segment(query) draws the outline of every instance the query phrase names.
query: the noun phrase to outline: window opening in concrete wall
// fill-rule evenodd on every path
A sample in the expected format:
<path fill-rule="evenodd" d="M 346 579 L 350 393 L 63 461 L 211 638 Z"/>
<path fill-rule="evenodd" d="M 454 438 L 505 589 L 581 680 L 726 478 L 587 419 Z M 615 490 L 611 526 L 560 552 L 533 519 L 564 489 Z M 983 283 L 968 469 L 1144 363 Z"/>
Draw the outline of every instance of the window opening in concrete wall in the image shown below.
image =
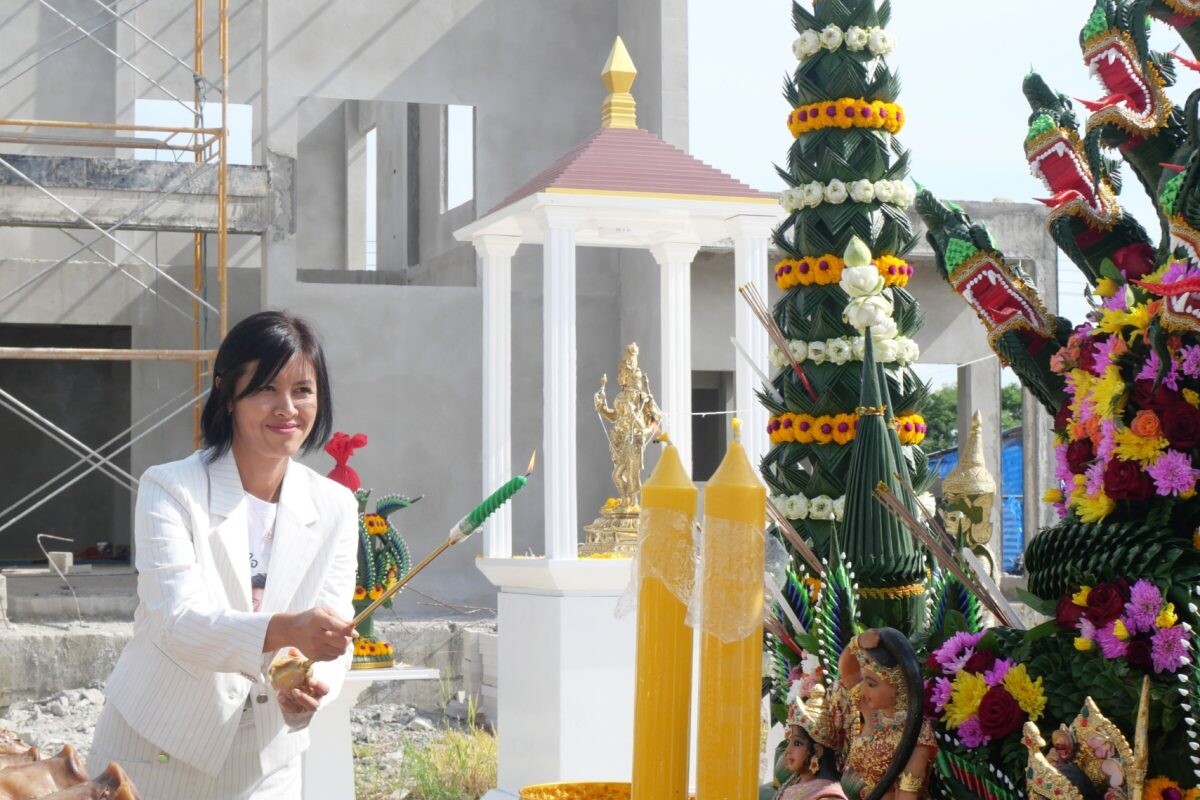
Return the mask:
<path fill-rule="evenodd" d="M 104 469 L 87 472 L 76 453 L 53 440 L 27 417 L 28 412 L 6 400 L 0 406 L 0 471 L 0 528 L 0 563 L 25 563 L 43 558 L 36 542 L 37 533 L 46 533 L 73 539 L 73 543 L 56 543 L 52 549 L 71 550 L 82 559 L 129 558 L 132 494 L 107 476 Z M 7 395 L 92 448 L 113 441 L 106 454 L 128 441 L 119 437 L 131 424 L 131 361 L 41 360 L 0 360 L 0 385 Z M 74 347 L 130 349 L 133 334 L 129 326 L 95 325 L 15 324 L 0 324 L 0 347 Z M 30 491 L 45 493 L 44 483 L 65 470 L 71 470 L 62 480 L 53 484 L 55 489 L 67 486 L 70 480 L 80 479 L 30 514 Z M 115 455 L 112 463 L 127 473 L 131 468 L 129 449 Z"/>
<path fill-rule="evenodd" d="M 445 105 L 443 149 L 443 212 L 455 208 L 473 199 L 474 195 L 474 110 L 473 106 Z"/>
<path fill-rule="evenodd" d="M 251 105 L 229 103 L 228 108 L 228 164 L 253 165 L 253 109 Z M 140 125 L 190 127 L 195 124 L 194 116 L 188 109 L 171 100 L 136 99 L 134 105 L 134 123 Z M 165 161 L 192 160 L 193 154 L 186 152 L 148 148 L 134 150 L 134 159 Z M 221 120 L 221 104 L 217 102 L 207 102 L 202 105 L 204 127 L 219 127 Z M 146 138 L 159 138 L 165 141 L 172 136 L 181 136 L 181 134 L 139 132 L 139 136 Z"/>
<path fill-rule="evenodd" d="M 372 127 L 364 136 L 365 160 L 365 194 L 364 207 L 365 239 L 364 270 L 374 271 L 377 267 L 377 128 Z"/>
<path fill-rule="evenodd" d="M 707 481 L 718 467 L 728 446 L 727 435 L 733 403 L 734 373 L 721 371 L 693 371 L 692 376 L 692 444 L 693 480 L 697 483 Z"/>

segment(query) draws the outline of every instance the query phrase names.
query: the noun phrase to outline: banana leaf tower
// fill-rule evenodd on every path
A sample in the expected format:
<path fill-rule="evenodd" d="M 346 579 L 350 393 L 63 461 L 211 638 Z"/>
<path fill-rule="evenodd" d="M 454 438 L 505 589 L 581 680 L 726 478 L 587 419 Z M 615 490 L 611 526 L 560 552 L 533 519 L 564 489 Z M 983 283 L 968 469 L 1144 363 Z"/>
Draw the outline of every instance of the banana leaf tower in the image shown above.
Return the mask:
<path fill-rule="evenodd" d="M 925 433 L 919 409 L 928 391 L 910 367 L 920 354 L 913 338 L 920 324 L 918 304 L 905 288 L 912 270 L 904 259 L 915 242 L 905 211 L 914 193 L 907 182 L 908 156 L 896 137 L 905 122 L 897 78 L 885 59 L 895 45 L 887 29 L 891 4 L 872 0 L 817 0 L 811 12 L 794 4 L 796 70 L 785 84 L 785 96 L 792 108 L 787 121 L 795 140 L 779 173 L 789 187 L 780 200 L 788 214 L 773 236 L 783 257 L 775 266 L 775 281 L 784 294 L 773 310 L 773 317 L 787 341 L 788 352 L 775 348 L 773 390 L 761 395 L 772 416 L 769 428 L 773 447 L 761 466 L 776 506 L 822 558 L 844 558 L 858 580 L 858 608 L 864 624 L 885 624 L 912 632 L 921 620 L 919 591 L 926 569 L 910 535 L 870 498 L 875 482 L 899 471 L 919 492 L 926 482 L 926 459 L 918 446 Z M 863 484 L 869 460 L 885 455 L 895 463 Z M 867 396 L 863 375 L 882 376 L 882 384 Z M 788 583 L 794 594 L 802 571 L 797 567 Z M 886 394 L 888 418 L 874 414 Z M 883 369 L 864 369 L 869 353 Z"/>

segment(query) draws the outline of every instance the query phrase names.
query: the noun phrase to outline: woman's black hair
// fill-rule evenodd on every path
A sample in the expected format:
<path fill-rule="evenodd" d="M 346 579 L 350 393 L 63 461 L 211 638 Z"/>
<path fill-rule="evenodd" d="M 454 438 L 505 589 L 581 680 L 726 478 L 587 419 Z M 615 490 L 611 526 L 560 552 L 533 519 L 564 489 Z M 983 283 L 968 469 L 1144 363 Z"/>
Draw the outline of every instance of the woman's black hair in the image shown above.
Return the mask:
<path fill-rule="evenodd" d="M 868 796 L 866 800 L 879 800 L 890 791 L 892 786 L 906 766 L 916 748 L 924 719 L 924 689 L 920 665 L 907 637 L 895 628 L 878 628 L 879 647 L 863 650 L 871 660 L 888 669 L 899 666 L 904 677 L 904 689 L 907 693 L 905 727 L 892 761 L 887 771 Z"/>
<path fill-rule="evenodd" d="M 317 412 L 312 429 L 303 444 L 303 452 L 307 454 L 323 445 L 332 432 L 333 412 L 330 382 L 323 349 L 314 330 L 308 322 L 284 311 L 261 311 L 243 319 L 230 330 L 219 347 L 213 368 L 214 383 L 201 415 L 201 432 L 210 462 L 227 453 L 232 446 L 234 425 L 229 409 L 237 401 L 267 386 L 294 356 L 303 355 L 312 363 L 316 381 Z M 244 390 L 235 396 L 235 385 L 253 362 L 258 362 Z"/>
<path fill-rule="evenodd" d="M 813 747 L 820 747 L 822 752 L 819 758 L 819 767 L 813 777 L 835 781 L 840 781 L 840 774 L 837 769 L 836 754 L 832 748 L 816 742 L 808 732 L 802 727 L 795 725 L 800 735 L 808 742 L 811 753 Z"/>

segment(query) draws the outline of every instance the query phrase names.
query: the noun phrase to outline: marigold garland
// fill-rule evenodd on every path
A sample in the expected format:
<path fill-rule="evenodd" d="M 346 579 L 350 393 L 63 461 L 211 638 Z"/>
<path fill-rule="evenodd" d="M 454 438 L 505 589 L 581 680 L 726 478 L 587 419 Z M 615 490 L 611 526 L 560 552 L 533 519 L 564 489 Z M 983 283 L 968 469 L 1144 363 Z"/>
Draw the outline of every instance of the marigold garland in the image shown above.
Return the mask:
<path fill-rule="evenodd" d="M 918 445 L 925 439 L 927 431 L 927 425 L 922 415 L 914 413 L 897 417 L 894 422 L 900 443 L 904 445 Z"/>
<path fill-rule="evenodd" d="M 844 414 L 815 416 L 806 414 L 795 414 L 789 412 L 770 419 L 767 429 L 772 443 L 830 444 L 845 445 L 852 441 L 856 433 L 857 417 L 853 414 Z"/>
<path fill-rule="evenodd" d="M 882 101 L 868 101 L 863 98 L 842 98 L 798 106 L 788 115 L 787 126 L 794 137 L 817 130 L 832 128 L 848 129 L 853 127 L 885 130 L 896 135 L 903 127 L 906 118 L 903 109 L 899 104 Z"/>
<path fill-rule="evenodd" d="M 839 283 L 845 262 L 839 257 L 831 254 L 816 256 L 810 256 L 799 259 L 783 259 L 776 263 L 774 273 L 777 286 L 782 290 L 786 291 L 796 286 L 829 285 Z M 882 255 L 875 259 L 874 264 L 884 279 L 885 285 L 903 287 L 907 285 L 914 269 L 901 258 L 891 255 Z"/>

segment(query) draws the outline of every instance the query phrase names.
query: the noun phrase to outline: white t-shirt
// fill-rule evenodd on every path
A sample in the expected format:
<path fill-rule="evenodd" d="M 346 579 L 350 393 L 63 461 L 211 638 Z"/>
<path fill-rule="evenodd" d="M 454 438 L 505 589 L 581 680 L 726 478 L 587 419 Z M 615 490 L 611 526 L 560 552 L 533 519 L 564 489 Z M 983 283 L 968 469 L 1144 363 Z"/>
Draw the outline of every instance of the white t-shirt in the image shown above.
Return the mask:
<path fill-rule="evenodd" d="M 247 493 L 246 498 L 248 504 L 247 511 L 250 552 L 250 563 L 252 610 L 256 612 L 260 610 L 261 600 L 265 588 L 273 540 L 274 527 L 278 504 L 267 502 Z"/>

